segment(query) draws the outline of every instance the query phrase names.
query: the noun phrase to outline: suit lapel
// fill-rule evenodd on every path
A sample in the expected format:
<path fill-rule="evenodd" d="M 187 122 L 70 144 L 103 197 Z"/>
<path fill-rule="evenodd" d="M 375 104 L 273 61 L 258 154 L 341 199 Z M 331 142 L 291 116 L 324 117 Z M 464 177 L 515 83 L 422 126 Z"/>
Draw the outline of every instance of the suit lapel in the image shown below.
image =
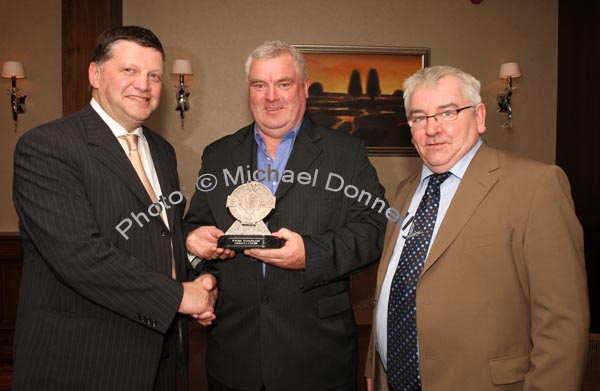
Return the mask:
<path fill-rule="evenodd" d="M 485 197 L 499 179 L 492 173 L 499 168 L 497 152 L 493 149 L 483 144 L 472 160 L 455 194 L 433 243 L 423 270 L 423 274 L 427 272 L 456 238 L 459 233 L 471 217 Z"/>
<path fill-rule="evenodd" d="M 144 134 L 148 142 L 151 157 L 160 185 L 163 198 L 168 198 L 172 191 L 178 190 L 176 185 L 173 181 L 173 179 L 178 173 L 169 172 L 168 157 L 164 149 L 160 147 L 156 141 L 155 136 L 147 128 L 143 127 Z M 165 208 L 167 219 L 169 223 L 169 227 L 173 227 L 175 223 L 174 216 L 176 208 L 170 207 L 172 208 Z"/>
<path fill-rule="evenodd" d="M 86 133 L 91 155 L 122 180 L 122 181 L 140 201 L 143 205 L 147 207 L 153 203 L 133 167 L 120 144 L 110 129 L 89 104 L 81 111 L 82 123 L 82 127 Z"/>
<path fill-rule="evenodd" d="M 238 167 L 242 167 L 243 172 L 245 172 L 249 163 L 252 170 L 256 169 L 256 150 L 254 138 L 254 132 L 253 130 L 254 126 L 253 124 L 238 132 L 235 137 L 236 137 L 239 144 L 231 149 L 231 158 L 233 162 L 234 174 Z"/>
<path fill-rule="evenodd" d="M 300 129 L 295 140 L 291 154 L 286 165 L 285 170 L 293 171 L 296 175 L 300 172 L 308 171 L 308 169 L 317 157 L 321 154 L 322 150 L 316 143 L 321 137 L 316 127 L 309 118 L 305 115 Z M 278 200 L 282 199 L 285 195 L 295 184 L 281 181 L 278 187 L 275 195 Z"/>

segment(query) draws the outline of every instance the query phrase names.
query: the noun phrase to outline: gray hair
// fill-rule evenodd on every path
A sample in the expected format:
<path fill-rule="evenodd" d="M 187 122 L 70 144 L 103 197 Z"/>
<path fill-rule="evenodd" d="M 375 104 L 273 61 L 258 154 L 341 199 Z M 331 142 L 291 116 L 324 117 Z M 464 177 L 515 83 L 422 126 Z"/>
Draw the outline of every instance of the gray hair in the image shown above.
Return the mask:
<path fill-rule="evenodd" d="M 245 65 L 246 78 L 249 77 L 250 68 L 253 62 L 258 59 L 270 59 L 275 58 L 287 53 L 291 55 L 295 63 L 297 72 L 301 79 L 302 83 L 306 82 L 308 75 L 304 58 L 300 51 L 294 47 L 288 44 L 278 40 L 267 41 L 258 46 L 247 58 Z"/>
<path fill-rule="evenodd" d="M 461 87 L 463 96 L 469 101 L 472 106 L 481 103 L 481 98 L 480 93 L 481 83 L 473 76 L 455 67 L 449 66 L 433 66 L 421 69 L 406 79 L 403 84 L 404 90 L 403 96 L 406 113 L 410 113 L 410 101 L 412 93 L 419 87 L 434 87 L 440 79 L 449 76 L 455 77 L 459 80 Z"/>

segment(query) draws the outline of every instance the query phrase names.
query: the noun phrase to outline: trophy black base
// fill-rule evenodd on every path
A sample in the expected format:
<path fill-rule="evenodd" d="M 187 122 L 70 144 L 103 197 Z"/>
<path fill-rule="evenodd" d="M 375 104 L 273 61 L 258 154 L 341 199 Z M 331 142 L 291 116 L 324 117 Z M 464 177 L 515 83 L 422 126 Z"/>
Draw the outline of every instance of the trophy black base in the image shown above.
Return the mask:
<path fill-rule="evenodd" d="M 269 249 L 275 249 L 283 247 L 285 240 L 272 235 L 222 235 L 218 240 L 218 247 L 220 248 L 231 249 L 235 251 L 240 251 L 246 249 L 256 248 Z"/>

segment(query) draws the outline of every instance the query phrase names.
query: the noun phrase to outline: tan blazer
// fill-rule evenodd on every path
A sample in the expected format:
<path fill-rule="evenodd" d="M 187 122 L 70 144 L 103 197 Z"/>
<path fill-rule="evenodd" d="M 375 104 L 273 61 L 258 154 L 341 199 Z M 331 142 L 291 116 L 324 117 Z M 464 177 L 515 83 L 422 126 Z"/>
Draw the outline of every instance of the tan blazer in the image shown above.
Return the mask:
<path fill-rule="evenodd" d="M 465 174 L 435 238 L 417 287 L 417 321 L 423 391 L 550 390 L 563 391 L 578 390 L 582 381 L 589 323 L 589 313 L 583 245 L 583 232 L 575 214 L 567 177 L 559 167 L 514 157 L 484 144 L 476 154 Z M 375 351 L 376 325 L 374 318 L 366 371 L 366 376 L 374 379 L 374 390 L 388 390 L 387 378 Z M 376 304 L 379 297 L 382 283 L 400 230 L 396 223 L 389 221 L 377 279 Z M 391 200 L 391 206 L 405 214 L 420 179 L 420 171 L 400 184 Z"/>

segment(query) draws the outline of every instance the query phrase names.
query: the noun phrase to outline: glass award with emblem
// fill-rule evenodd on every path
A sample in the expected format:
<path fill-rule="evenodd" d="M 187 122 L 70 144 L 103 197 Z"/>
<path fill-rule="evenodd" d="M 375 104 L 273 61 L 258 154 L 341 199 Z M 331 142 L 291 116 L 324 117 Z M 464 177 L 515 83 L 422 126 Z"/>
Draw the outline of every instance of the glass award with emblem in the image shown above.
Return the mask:
<path fill-rule="evenodd" d="M 265 224 L 262 220 L 275 208 L 276 198 L 271 192 L 268 187 L 259 182 L 251 181 L 237 187 L 227 198 L 226 206 L 236 220 L 232 226 L 218 240 L 218 247 L 238 251 L 251 248 L 281 248 L 284 244 L 284 240 L 272 235 Z"/>

